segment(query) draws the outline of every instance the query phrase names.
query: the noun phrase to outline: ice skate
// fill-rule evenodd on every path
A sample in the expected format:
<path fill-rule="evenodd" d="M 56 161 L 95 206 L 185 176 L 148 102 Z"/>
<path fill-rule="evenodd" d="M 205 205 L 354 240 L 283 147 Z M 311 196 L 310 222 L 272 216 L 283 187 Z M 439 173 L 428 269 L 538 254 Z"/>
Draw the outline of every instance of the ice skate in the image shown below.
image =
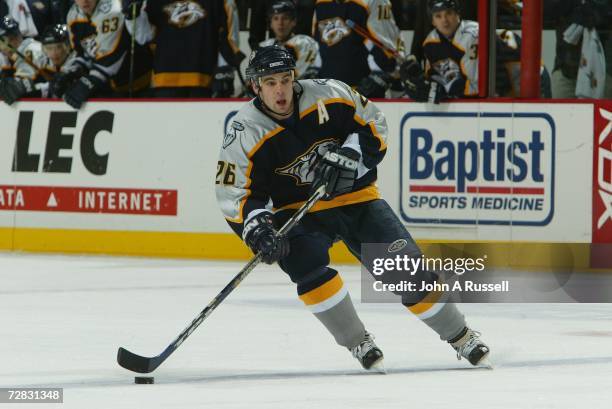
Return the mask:
<path fill-rule="evenodd" d="M 352 355 L 359 361 L 363 368 L 369 371 L 382 373 L 386 373 L 383 363 L 383 359 L 384 357 L 382 352 L 374 342 L 374 336 L 366 331 L 364 338 L 358 345 L 350 349 Z"/>
<path fill-rule="evenodd" d="M 459 361 L 462 357 L 468 360 L 472 365 L 477 366 L 481 365 L 492 366 L 488 362 L 489 348 L 480 338 L 480 332 L 472 330 L 466 327 L 463 331 L 461 335 L 454 340 L 448 341 L 457 353 L 457 358 Z"/>

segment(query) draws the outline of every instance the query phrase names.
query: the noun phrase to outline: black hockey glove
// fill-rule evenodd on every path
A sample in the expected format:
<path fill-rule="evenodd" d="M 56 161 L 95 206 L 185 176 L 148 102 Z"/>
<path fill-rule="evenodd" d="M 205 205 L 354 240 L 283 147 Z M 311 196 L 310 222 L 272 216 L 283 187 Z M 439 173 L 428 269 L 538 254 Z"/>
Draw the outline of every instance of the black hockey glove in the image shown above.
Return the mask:
<path fill-rule="evenodd" d="M 370 75 L 362 79 L 356 88 L 356 91 L 367 98 L 384 98 L 387 89 L 389 89 L 391 80 L 390 75 L 384 72 L 380 71 L 373 71 Z"/>
<path fill-rule="evenodd" d="M 326 185 L 326 193 L 322 200 L 330 200 L 339 195 L 349 193 L 352 189 L 356 178 L 360 155 L 357 151 L 347 147 L 334 147 L 326 152 L 322 158 L 320 158 L 314 169 L 314 180 L 312 184 L 311 193 L 315 191 L 322 185 Z"/>
<path fill-rule="evenodd" d="M 139 17 L 142 7 L 144 0 L 122 0 L 122 11 L 128 20 L 130 20 L 134 17 L 135 18 Z M 136 7 L 135 11 L 132 7 Z"/>
<path fill-rule="evenodd" d="M 62 97 L 68 88 L 74 82 L 79 78 L 84 75 L 85 75 L 87 71 L 86 68 L 76 64 L 68 70 L 59 72 L 55 74 L 49 85 L 49 91 L 52 96 L 57 97 Z"/>
<path fill-rule="evenodd" d="M 82 77 L 73 84 L 68 89 L 64 94 L 63 98 L 69 105 L 76 109 L 80 109 L 83 104 L 89 99 L 91 94 L 98 88 L 101 87 L 102 83 L 99 79 L 90 75 Z"/>
<path fill-rule="evenodd" d="M 244 241 L 255 254 L 261 254 L 263 261 L 268 264 L 272 264 L 280 260 L 289 254 L 290 247 L 288 238 L 284 235 L 279 235 L 274 226 L 273 217 L 271 213 L 265 212 L 257 215 L 250 219 L 244 227 L 242 236 Z"/>
<path fill-rule="evenodd" d="M 234 92 L 234 68 L 227 66 L 218 67 L 213 79 L 212 86 L 212 96 L 215 98 L 228 98 L 233 96 Z"/>
<path fill-rule="evenodd" d="M 413 57 L 401 64 L 400 69 L 400 77 L 407 95 L 417 102 L 425 102 L 438 104 L 445 94 L 443 88 L 434 81 L 430 81 L 426 79 L 418 61 Z"/>
<path fill-rule="evenodd" d="M 17 101 L 20 98 L 35 91 L 34 83 L 31 79 L 23 78 L 16 77 L 14 78 L 5 78 L 0 81 L 0 98 L 2 98 L 6 104 L 11 105 Z"/>

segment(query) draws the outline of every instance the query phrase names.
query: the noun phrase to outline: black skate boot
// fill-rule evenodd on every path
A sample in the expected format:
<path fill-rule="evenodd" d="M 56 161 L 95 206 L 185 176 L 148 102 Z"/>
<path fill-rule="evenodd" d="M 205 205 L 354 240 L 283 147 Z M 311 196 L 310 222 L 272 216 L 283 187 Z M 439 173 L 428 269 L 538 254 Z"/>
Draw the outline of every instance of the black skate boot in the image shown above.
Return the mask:
<path fill-rule="evenodd" d="M 364 338 L 356 347 L 349 349 L 352 354 L 360 363 L 364 369 L 385 373 L 385 370 L 383 364 L 383 353 L 374 342 L 374 336 L 366 331 Z"/>
<path fill-rule="evenodd" d="M 452 340 L 448 341 L 457 352 L 457 359 L 466 358 L 472 365 L 476 366 L 485 363 L 490 351 L 488 346 L 478 338 L 482 335 L 478 332 L 465 327 L 461 334 Z"/>

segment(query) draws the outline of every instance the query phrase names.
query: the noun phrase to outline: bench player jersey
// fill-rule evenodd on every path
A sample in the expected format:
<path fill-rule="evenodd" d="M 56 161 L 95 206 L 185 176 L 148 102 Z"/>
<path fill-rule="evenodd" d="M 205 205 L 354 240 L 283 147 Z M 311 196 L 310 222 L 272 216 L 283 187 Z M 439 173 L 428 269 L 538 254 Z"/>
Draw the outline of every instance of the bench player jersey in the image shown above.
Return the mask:
<path fill-rule="evenodd" d="M 217 64 L 219 52 L 228 64 L 234 66 L 239 52 L 238 39 L 239 34 L 236 8 L 234 0 L 157 0 L 147 2 L 146 7 L 137 20 L 138 32 L 135 37 L 139 43 L 153 42 L 156 48 L 154 64 L 153 87 L 210 87 Z"/>
<path fill-rule="evenodd" d="M 322 78 L 332 78 L 340 80 L 352 86 L 357 85 L 361 79 L 369 75 L 370 71 L 368 60 L 369 54 L 373 56 L 375 63 L 384 71 L 390 72 L 394 70 L 396 65 L 395 61 L 390 54 L 384 52 L 370 42 L 365 40 L 348 26 L 346 21 L 351 20 L 357 25 L 368 31 L 371 35 L 390 48 L 403 52 L 403 44 L 400 37 L 400 32 L 394 20 L 390 0 L 344 0 L 340 1 L 326 0 L 317 0 L 313 20 L 313 36 L 319 45 L 322 62 L 320 74 Z"/>
<path fill-rule="evenodd" d="M 311 67 L 316 67 L 320 66 L 319 47 L 318 43 L 311 37 L 303 34 L 297 34 L 289 38 L 285 43 L 281 43 L 272 38 L 264 41 L 259 44 L 260 47 L 263 47 L 277 44 L 289 50 L 293 55 L 296 61 L 296 77 L 299 78 Z"/>
<path fill-rule="evenodd" d="M 17 49 L 20 53 L 29 59 L 36 67 L 43 68 L 46 60 L 46 56 L 43 52 L 41 43 L 31 38 L 25 38 Z M 19 56 L 17 56 L 14 65 L 14 77 L 28 78 L 34 81 L 39 81 L 43 79 L 38 70 L 32 66 Z"/>
<path fill-rule="evenodd" d="M 348 146 L 362 154 L 353 191 L 330 200 L 318 202 L 311 211 L 370 201 L 380 197 L 374 183 L 376 179 L 376 167 L 386 153 L 387 124 L 385 118 L 375 105 L 340 81 L 315 79 L 297 81 L 294 88 L 295 107 L 294 116 L 296 122 L 291 127 L 283 125 L 262 112 L 258 107 L 258 99 L 253 99 L 241 108 L 226 131 L 217 165 L 216 194 L 219 205 L 231 227 L 240 235 L 244 222 L 263 210 L 296 209 L 307 199 L 314 177 L 313 169 L 316 161 L 334 144 Z"/>
<path fill-rule="evenodd" d="M 449 95 L 457 97 L 478 95 L 478 22 L 462 20 L 455 33 L 451 39 L 447 38 L 435 29 L 431 31 L 423 43 L 424 53 L 426 60 L 426 75 L 443 86 Z"/>
<path fill-rule="evenodd" d="M 110 82 L 115 91 L 126 91 L 129 82 L 131 38 L 125 26 L 125 18 L 123 13 L 121 0 L 100 0 L 91 16 L 86 15 L 75 3 L 71 8 L 67 17 L 67 26 L 70 33 L 70 39 L 72 47 L 77 53 L 79 62 L 90 69 L 90 74 L 95 76 L 104 82 Z M 151 54 L 148 48 L 136 44 L 134 58 L 134 89 L 139 90 L 148 87 L 151 65 Z"/>

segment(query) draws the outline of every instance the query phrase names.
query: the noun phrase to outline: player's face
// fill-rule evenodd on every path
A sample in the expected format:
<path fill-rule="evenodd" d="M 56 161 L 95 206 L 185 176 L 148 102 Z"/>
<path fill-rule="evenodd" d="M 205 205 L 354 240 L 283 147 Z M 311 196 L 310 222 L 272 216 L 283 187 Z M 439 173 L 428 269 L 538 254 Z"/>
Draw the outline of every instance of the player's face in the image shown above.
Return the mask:
<path fill-rule="evenodd" d="M 55 66 L 61 66 L 64 62 L 69 53 L 68 45 L 64 43 L 54 43 L 52 44 L 47 44 L 43 45 L 43 50 L 46 55 L 51 61 Z"/>
<path fill-rule="evenodd" d="M 293 77 L 292 72 L 283 72 L 263 77 L 260 81 L 259 94 L 265 105 L 275 112 L 282 114 L 289 114 L 293 108 Z"/>
<path fill-rule="evenodd" d="M 292 32 L 296 25 L 296 20 L 291 18 L 287 13 L 281 13 L 272 15 L 270 26 L 275 35 L 276 39 L 281 41 L 285 41 L 289 36 Z"/>
<path fill-rule="evenodd" d="M 435 28 L 446 37 L 451 37 L 455 32 L 460 22 L 460 17 L 458 13 L 454 10 L 450 9 L 438 11 L 432 14 L 432 23 Z"/>
<path fill-rule="evenodd" d="M 80 9 L 85 13 L 89 15 L 91 15 L 93 12 L 97 4 L 98 0 L 75 0 L 75 2 Z"/>

